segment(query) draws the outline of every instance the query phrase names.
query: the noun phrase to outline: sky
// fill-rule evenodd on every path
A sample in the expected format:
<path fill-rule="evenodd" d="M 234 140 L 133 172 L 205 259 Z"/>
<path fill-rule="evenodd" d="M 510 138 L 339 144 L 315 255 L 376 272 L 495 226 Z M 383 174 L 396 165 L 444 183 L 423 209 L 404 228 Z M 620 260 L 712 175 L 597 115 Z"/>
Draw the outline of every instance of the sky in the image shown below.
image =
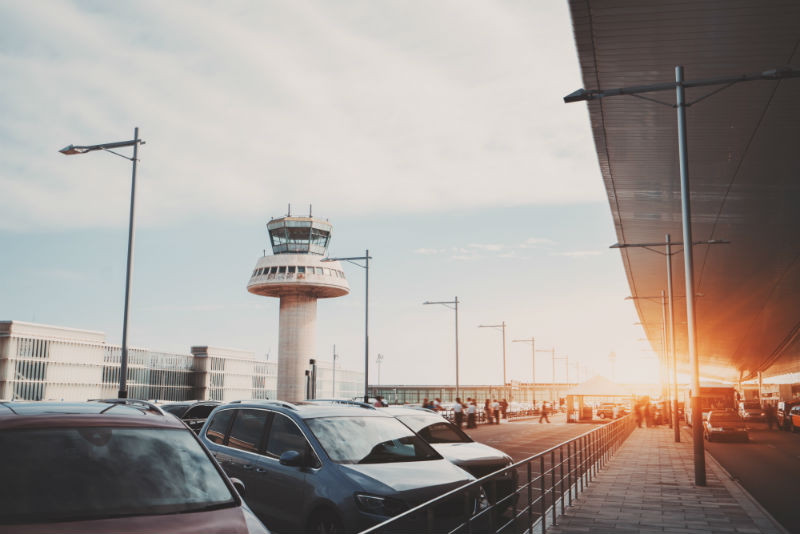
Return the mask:
<path fill-rule="evenodd" d="M 459 299 L 459 351 L 461 384 L 499 384 L 503 378 L 502 331 L 478 326 L 506 323 L 507 379 L 531 381 L 531 345 L 513 340 L 536 338 L 536 349 L 556 349 L 556 380 L 584 378 L 597 372 L 617 381 L 656 380 L 657 361 L 637 323 L 619 253 L 608 248 L 616 239 L 584 104 L 565 105 L 561 97 L 583 86 L 566 2 L 471 1 L 407 2 L 144 1 L 124 3 L 96 1 L 0 2 L 0 320 L 28 321 L 105 332 L 109 343 L 121 342 L 131 171 L 130 163 L 107 152 L 65 157 L 59 148 L 132 139 L 135 126 L 146 143 L 139 150 L 129 345 L 185 353 L 195 344 L 252 350 L 259 358 L 277 359 L 278 300 L 249 294 L 245 287 L 257 260 L 269 249 L 265 226 L 271 217 L 309 212 L 332 222 L 331 256 L 370 255 L 370 383 L 377 383 L 376 355 L 382 353 L 381 384 L 442 384 L 455 382 L 454 311 L 421 302 Z M 342 367 L 364 369 L 364 270 L 345 263 L 351 294 L 318 302 L 317 357 L 329 360 L 335 344 Z M 554 372 L 549 353 L 536 353 L 536 377 L 542 382 Z"/>

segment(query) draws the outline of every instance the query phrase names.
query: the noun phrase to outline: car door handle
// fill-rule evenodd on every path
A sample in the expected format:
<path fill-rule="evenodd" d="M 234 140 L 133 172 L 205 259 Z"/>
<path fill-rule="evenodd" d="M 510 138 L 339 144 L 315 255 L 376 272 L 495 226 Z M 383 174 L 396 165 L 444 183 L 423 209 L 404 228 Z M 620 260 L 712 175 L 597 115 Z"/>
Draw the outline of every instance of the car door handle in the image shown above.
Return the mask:
<path fill-rule="evenodd" d="M 245 464 L 241 466 L 243 470 L 249 471 L 254 469 L 254 466 L 250 464 Z"/>

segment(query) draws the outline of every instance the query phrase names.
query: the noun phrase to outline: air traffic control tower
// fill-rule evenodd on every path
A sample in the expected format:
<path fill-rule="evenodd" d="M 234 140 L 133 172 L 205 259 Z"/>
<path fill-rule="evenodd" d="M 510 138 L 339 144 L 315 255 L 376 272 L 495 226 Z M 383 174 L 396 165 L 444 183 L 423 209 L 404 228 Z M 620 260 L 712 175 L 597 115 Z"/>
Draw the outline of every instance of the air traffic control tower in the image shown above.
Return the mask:
<path fill-rule="evenodd" d="M 290 213 L 285 217 L 271 220 L 267 226 L 273 254 L 264 256 L 258 260 L 247 287 L 248 291 L 254 294 L 280 298 L 279 337 L 277 392 L 278 400 L 297 401 L 306 399 L 306 381 L 305 374 L 310 358 L 314 358 L 316 353 L 316 321 L 317 299 L 343 296 L 349 293 L 349 286 L 338 261 L 321 262 L 326 253 L 331 234 L 332 226 L 329 222 L 311 217 L 292 217 Z"/>

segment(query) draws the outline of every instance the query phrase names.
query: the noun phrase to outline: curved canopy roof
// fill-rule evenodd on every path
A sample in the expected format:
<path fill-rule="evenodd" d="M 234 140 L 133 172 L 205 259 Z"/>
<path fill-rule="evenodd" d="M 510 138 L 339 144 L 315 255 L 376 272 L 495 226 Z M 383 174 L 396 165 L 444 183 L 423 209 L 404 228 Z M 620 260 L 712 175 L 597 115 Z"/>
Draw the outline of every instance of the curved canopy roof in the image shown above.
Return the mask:
<path fill-rule="evenodd" d="M 687 109 L 689 170 L 694 241 L 727 240 L 730 244 L 694 246 L 698 353 L 703 376 L 734 380 L 762 371 L 768 376 L 800 370 L 800 90 L 800 78 L 773 81 L 752 81 L 726 86 L 687 88 L 687 102 L 697 102 Z M 675 82 L 675 67 L 683 64 L 686 80 L 732 77 L 787 66 L 800 69 L 800 3 L 790 0 L 739 1 L 735 0 L 642 2 L 638 0 L 570 0 L 570 7 L 585 90 Z M 643 94 L 666 104 L 625 95 L 587 102 L 599 162 L 620 244 L 661 243 L 669 232 L 673 241 L 682 241 L 675 91 Z M 625 248 L 620 250 L 634 301 L 652 346 L 660 351 L 662 315 L 660 293 L 666 286 L 666 257 L 644 248 Z M 688 368 L 682 253 L 673 256 L 676 331 L 679 367 Z"/>

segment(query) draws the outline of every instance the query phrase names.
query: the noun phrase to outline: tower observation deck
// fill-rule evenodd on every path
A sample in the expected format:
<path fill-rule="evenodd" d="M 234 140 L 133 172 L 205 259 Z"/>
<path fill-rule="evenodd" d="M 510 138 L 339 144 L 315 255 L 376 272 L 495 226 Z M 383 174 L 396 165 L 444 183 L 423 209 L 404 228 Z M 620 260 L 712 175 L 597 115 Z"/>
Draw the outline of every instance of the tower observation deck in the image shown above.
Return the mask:
<path fill-rule="evenodd" d="M 267 226 L 273 254 L 261 257 L 257 262 L 247 286 L 249 292 L 257 295 L 280 298 L 279 336 L 277 394 L 279 400 L 296 401 L 305 399 L 305 371 L 309 358 L 314 358 L 316 351 L 316 319 L 317 299 L 339 297 L 349 293 L 349 285 L 338 261 L 321 262 L 327 250 L 331 234 L 332 226 L 329 222 L 311 217 L 286 217 L 271 220 Z"/>

